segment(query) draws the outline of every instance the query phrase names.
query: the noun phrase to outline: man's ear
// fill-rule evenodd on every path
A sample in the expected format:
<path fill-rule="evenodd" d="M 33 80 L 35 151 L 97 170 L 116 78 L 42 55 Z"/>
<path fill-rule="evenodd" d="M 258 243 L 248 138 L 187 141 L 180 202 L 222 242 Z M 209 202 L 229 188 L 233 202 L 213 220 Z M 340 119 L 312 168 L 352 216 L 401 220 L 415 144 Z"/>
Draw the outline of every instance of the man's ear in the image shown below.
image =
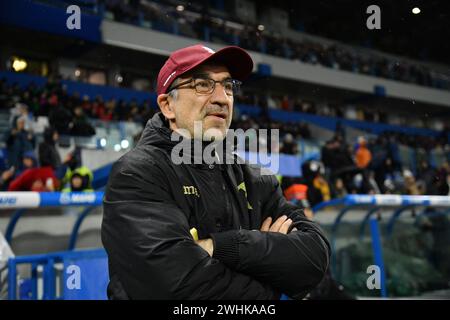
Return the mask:
<path fill-rule="evenodd" d="M 173 107 L 173 101 L 168 94 L 159 94 L 157 98 L 157 103 L 161 111 L 167 120 L 174 120 L 175 118 L 175 113 Z"/>

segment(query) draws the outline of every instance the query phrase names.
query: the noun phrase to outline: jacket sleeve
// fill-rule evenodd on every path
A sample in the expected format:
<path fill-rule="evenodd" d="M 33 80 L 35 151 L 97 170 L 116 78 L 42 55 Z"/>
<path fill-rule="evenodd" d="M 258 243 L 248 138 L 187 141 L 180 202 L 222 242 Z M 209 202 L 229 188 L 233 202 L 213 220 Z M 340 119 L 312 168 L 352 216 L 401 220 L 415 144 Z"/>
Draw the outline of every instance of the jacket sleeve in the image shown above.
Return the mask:
<path fill-rule="evenodd" d="M 31 184 L 32 178 L 32 171 L 31 169 L 27 169 L 18 176 L 13 180 L 9 183 L 8 191 L 28 191 L 30 190 L 26 190 L 26 187 Z"/>
<path fill-rule="evenodd" d="M 168 185 L 167 173 L 165 173 L 154 164 L 149 164 L 149 159 L 141 160 L 147 162 L 146 168 L 136 168 L 137 164 L 121 160 L 114 165 L 104 198 L 104 215 L 102 225 L 102 240 L 109 257 L 109 262 L 129 297 L 135 299 L 279 299 L 280 294 L 270 286 L 229 268 L 216 259 L 210 257 L 207 252 L 195 243 L 189 231 L 189 225 L 186 216 L 173 200 Z"/>
<path fill-rule="evenodd" d="M 267 199 L 262 208 L 263 216 L 272 216 L 274 222 L 281 215 L 286 215 L 294 221 L 291 228 L 295 227 L 299 230 L 285 234 L 270 232 L 261 232 L 257 230 L 232 230 L 221 233 L 210 234 L 214 242 L 214 251 L 212 255 L 234 270 L 249 275 L 262 282 L 268 283 L 278 290 L 295 299 L 301 299 L 321 281 L 328 267 L 330 254 L 330 246 L 325 236 L 316 223 L 307 219 L 303 213 L 302 209 L 286 201 L 282 194 L 281 189 L 275 177 L 268 176 L 263 179 L 270 179 L 270 192 L 260 198 Z"/>

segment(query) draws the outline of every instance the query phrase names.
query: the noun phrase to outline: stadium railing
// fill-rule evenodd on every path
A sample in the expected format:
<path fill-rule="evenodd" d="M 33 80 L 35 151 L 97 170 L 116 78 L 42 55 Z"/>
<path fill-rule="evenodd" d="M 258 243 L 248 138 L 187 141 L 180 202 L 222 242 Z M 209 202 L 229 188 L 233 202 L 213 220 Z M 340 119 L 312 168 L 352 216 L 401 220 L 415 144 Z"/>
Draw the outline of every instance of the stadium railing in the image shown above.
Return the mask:
<path fill-rule="evenodd" d="M 441 235 L 449 232 L 450 197 L 446 196 L 371 195 L 349 195 L 342 198 L 321 203 L 312 208 L 318 222 L 328 221 L 322 224 L 327 233 L 332 247 L 331 268 L 333 275 L 350 289 L 362 295 L 387 297 L 396 296 L 418 296 L 433 290 L 448 290 L 448 281 L 450 276 L 446 270 L 450 259 L 449 240 Z M 378 267 L 381 285 L 379 292 L 367 288 L 364 279 L 370 276 L 366 270 L 371 264 Z M 367 226 L 370 226 L 370 236 L 366 237 Z M 413 265 L 424 272 L 413 270 Z M 427 220 L 425 230 L 423 220 Z"/>
<path fill-rule="evenodd" d="M 106 290 L 109 279 L 107 270 L 108 266 L 106 253 L 104 249 L 95 249 L 93 250 L 82 250 L 61 252 L 39 255 L 21 256 L 9 259 L 8 264 L 8 300 L 14 300 L 18 299 L 25 300 L 35 300 L 39 299 L 48 300 L 103 300 L 107 299 Z M 28 265 L 31 269 L 31 274 L 30 278 L 22 278 L 18 273 L 18 267 L 21 265 Z"/>
<path fill-rule="evenodd" d="M 0 192 L 0 209 L 18 209 L 10 217 L 5 236 L 8 242 L 12 242 L 14 229 L 26 209 L 66 206 L 85 206 L 78 216 L 72 228 L 67 252 L 60 252 L 11 258 L 8 264 L 8 287 L 14 289 L 8 291 L 9 299 L 15 299 L 18 295 L 22 298 L 67 299 L 104 299 L 106 294 L 107 272 L 106 255 L 103 249 L 89 250 L 75 250 L 78 235 L 82 222 L 94 208 L 101 206 L 104 192 L 84 193 L 46 193 L 24 192 Z M 349 195 L 343 198 L 322 203 L 314 207 L 315 219 L 322 224 L 321 217 L 329 218 L 332 211 L 335 215 L 329 222 L 331 227 L 327 230 L 332 246 L 332 260 L 331 265 L 334 276 L 339 280 L 344 280 L 342 270 L 345 266 L 337 264 L 338 260 L 342 260 L 342 248 L 337 245 L 342 239 L 342 232 L 345 228 L 344 217 L 349 218 L 354 222 L 348 236 L 355 239 L 358 246 L 366 240 L 365 234 L 368 224 L 370 228 L 369 245 L 365 248 L 364 255 L 372 253 L 371 262 L 357 257 L 359 251 L 352 252 L 349 264 L 355 264 L 367 276 L 365 270 L 369 264 L 378 266 L 381 277 L 381 290 L 375 293 L 384 297 L 391 296 L 391 289 L 400 284 L 391 282 L 390 276 L 394 273 L 389 270 L 402 256 L 398 251 L 392 249 L 388 242 L 399 233 L 418 224 L 424 219 L 447 218 L 450 212 L 450 198 L 446 196 L 365 195 Z M 17 266 L 27 264 L 31 274 L 30 278 L 18 281 Z M 406 263 L 417 266 L 417 257 L 405 255 Z M 450 252 L 443 251 L 440 256 L 444 263 L 450 259 Z M 74 279 L 77 270 L 81 271 L 81 277 L 77 283 Z M 93 287 L 83 283 L 95 283 L 101 274 L 102 280 Z M 400 240 L 406 243 L 413 240 L 407 237 Z M 439 228 L 443 226 L 442 220 L 436 220 Z M 416 213 L 411 217 L 404 212 L 412 211 Z M 449 279 L 445 271 L 440 271 L 444 278 Z M 439 277 L 438 284 L 442 287 L 443 280 Z M 434 244 L 445 248 L 445 243 Z M 364 279 L 360 284 L 367 285 Z M 39 280 L 41 289 L 38 295 Z M 389 213 L 385 220 L 385 212 Z M 81 286 L 82 289 L 72 290 Z M 394 296 L 400 293 L 392 292 Z M 76 267 L 84 266 L 81 270 Z M 324 222 L 324 229 L 328 228 Z M 373 291 L 368 295 L 374 295 Z M 355 224 L 360 228 L 355 228 Z"/>
<path fill-rule="evenodd" d="M 35 255 L 17 256 L 8 260 L 8 299 L 52 299 L 106 299 L 106 286 L 108 282 L 107 259 L 104 249 L 84 250 L 75 250 L 78 235 L 83 221 L 94 209 L 102 204 L 103 192 L 82 193 L 84 192 L 65 193 L 8 192 L 0 192 L 0 209 L 17 209 L 11 216 L 5 232 L 5 238 L 8 243 L 12 242 L 14 230 L 19 220 L 28 209 L 65 206 L 82 206 L 86 208 L 80 212 L 76 219 L 71 232 L 67 251 Z M 18 267 L 27 268 L 30 274 L 30 278 L 25 278 L 18 272 Z"/>

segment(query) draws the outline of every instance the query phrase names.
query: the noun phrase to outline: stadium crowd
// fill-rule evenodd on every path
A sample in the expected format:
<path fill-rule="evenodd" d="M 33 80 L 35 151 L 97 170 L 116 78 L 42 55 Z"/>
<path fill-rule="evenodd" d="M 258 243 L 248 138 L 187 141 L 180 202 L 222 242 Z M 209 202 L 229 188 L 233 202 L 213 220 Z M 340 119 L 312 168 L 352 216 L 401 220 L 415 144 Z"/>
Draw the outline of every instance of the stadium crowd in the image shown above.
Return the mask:
<path fill-rule="evenodd" d="M 65 159 L 62 159 L 56 147 L 60 134 L 68 134 L 80 136 L 86 136 L 95 134 L 95 130 L 84 113 L 83 100 L 73 96 L 69 97 L 59 85 L 54 86 L 51 81 L 45 88 L 39 88 L 32 84 L 27 88 L 23 90 L 16 84 L 8 86 L 5 80 L 0 79 L 0 109 L 10 111 L 9 130 L 4 132 L 2 141 L 6 146 L 0 157 L 0 190 L 15 191 L 92 191 L 93 173 L 81 163 L 81 150 L 77 148 L 68 154 Z M 36 134 L 34 130 L 37 116 L 47 116 L 51 125 L 44 130 L 41 141 L 38 143 Z"/>
<path fill-rule="evenodd" d="M 347 46 L 336 44 L 326 44 L 311 40 L 299 40 L 286 37 L 279 32 L 273 32 L 263 28 L 259 25 L 251 25 L 234 16 L 226 18 L 232 20 L 233 24 L 227 23 L 226 19 L 216 17 L 204 7 L 197 7 L 191 4 L 190 10 L 197 10 L 194 15 L 186 10 L 177 10 L 175 6 L 165 1 L 134 1 L 106 0 L 100 2 L 104 11 L 108 12 L 115 21 L 150 27 L 159 31 L 174 33 L 207 41 L 238 45 L 246 49 L 264 53 L 296 61 L 323 66 L 330 68 L 412 83 L 437 88 L 450 90 L 449 76 L 424 65 L 409 62 L 403 59 L 389 58 L 373 53 L 363 53 Z"/>
<path fill-rule="evenodd" d="M 38 87 L 32 84 L 23 90 L 16 84 L 8 85 L 5 79 L 0 79 L 0 107 L 10 111 L 10 129 L 4 137 L 7 149 L 7 156 L 2 167 L 1 186 L 2 190 L 92 190 L 92 174 L 89 169 L 82 166 L 79 150 L 62 161 L 55 147 L 60 135 L 89 136 L 95 134 L 95 129 L 91 124 L 89 119 L 99 119 L 103 121 L 132 121 L 144 124 L 157 111 L 150 106 L 150 102 L 139 104 L 135 101 L 128 102 L 112 100 L 105 101 L 99 96 L 92 99 L 75 94 L 70 95 L 58 81 L 49 81 L 45 87 Z M 448 188 L 450 175 L 449 160 L 449 146 L 444 134 L 438 138 L 415 136 L 391 132 L 367 140 L 362 137 L 352 146 L 347 144 L 342 130 L 323 145 L 321 152 L 321 161 L 307 161 L 302 166 L 303 175 L 300 182 L 309 187 L 310 202 L 314 203 L 351 193 L 449 194 Z M 268 151 L 294 155 L 299 154 L 299 143 L 301 139 L 314 141 L 308 125 L 303 123 L 273 121 L 263 114 L 258 118 L 237 112 L 231 128 L 251 129 L 280 129 L 281 142 L 258 140 L 261 146 L 266 146 Z M 416 160 L 419 165 L 414 171 L 401 161 L 399 150 L 400 144 L 426 151 Z M 34 119 L 39 116 L 48 116 L 50 127 L 45 130 L 43 141 L 37 147 L 33 127 Z M 433 168 L 426 153 L 432 150 L 439 150 L 442 158 Z M 285 177 L 283 183 L 284 189 L 299 182 L 299 179 Z M 258 102 L 243 95 L 237 102 Z M 311 107 L 300 111 L 311 113 L 315 111 L 313 103 Z M 279 101 L 281 108 L 295 112 L 298 108 L 283 108 L 283 101 Z M 72 175 L 74 182 L 71 186 Z"/>
<path fill-rule="evenodd" d="M 348 194 L 392 194 L 415 195 L 450 195 L 450 178 L 449 151 L 448 144 L 442 163 L 437 166 L 432 166 L 426 157 L 419 159 L 416 174 L 400 160 L 399 145 L 394 135 L 385 134 L 379 136 L 375 139 L 367 141 L 364 137 L 359 137 L 357 142 L 353 145 L 348 145 L 339 132 L 334 137 L 325 143 L 321 150 L 321 161 L 313 160 L 307 161 L 302 164 L 302 178 L 283 178 L 282 186 L 288 200 L 307 201 L 307 206 L 313 206 L 321 202 L 342 197 Z"/>

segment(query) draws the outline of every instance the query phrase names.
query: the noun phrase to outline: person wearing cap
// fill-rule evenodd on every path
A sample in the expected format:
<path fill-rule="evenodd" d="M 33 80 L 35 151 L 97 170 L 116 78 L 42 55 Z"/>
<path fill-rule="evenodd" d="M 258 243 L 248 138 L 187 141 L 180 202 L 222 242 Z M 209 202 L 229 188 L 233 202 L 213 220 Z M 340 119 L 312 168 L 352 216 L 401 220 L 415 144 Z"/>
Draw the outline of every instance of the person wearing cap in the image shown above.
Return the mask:
<path fill-rule="evenodd" d="M 103 202 L 102 241 L 108 254 L 110 283 L 107 291 L 109 299 L 259 299 L 263 300 L 278 299 L 284 294 L 293 299 L 301 299 L 321 281 L 329 265 L 330 247 L 328 241 L 316 223 L 306 218 L 301 208 L 287 202 L 283 196 L 277 178 L 257 166 L 244 163 L 219 161 L 211 163 L 183 149 L 183 155 L 188 154 L 187 161 L 175 164 L 173 153 L 183 141 L 190 145 L 200 142 L 204 151 L 213 144 L 225 140 L 232 117 L 234 96 L 241 82 L 252 73 L 253 61 L 247 52 L 236 46 L 229 46 L 216 51 L 202 45 L 195 45 L 174 51 L 160 70 L 157 81 L 157 100 L 160 110 L 148 122 L 136 147 L 118 160 L 112 167 Z M 199 132 L 195 130 L 198 123 L 203 129 Z"/>
<path fill-rule="evenodd" d="M 24 170 L 19 172 L 19 174 L 9 183 L 8 191 L 24 191 L 47 192 L 51 192 L 57 190 L 59 186 L 59 183 L 55 175 L 52 167 L 48 166 L 38 167 L 37 159 L 33 151 L 29 151 L 24 153 L 23 160 L 24 166 Z"/>
<path fill-rule="evenodd" d="M 85 166 L 83 166 L 70 171 L 70 175 L 69 182 L 67 186 L 60 191 L 62 192 L 93 192 L 95 191 L 92 186 L 93 178 L 93 174 L 91 170 Z"/>

